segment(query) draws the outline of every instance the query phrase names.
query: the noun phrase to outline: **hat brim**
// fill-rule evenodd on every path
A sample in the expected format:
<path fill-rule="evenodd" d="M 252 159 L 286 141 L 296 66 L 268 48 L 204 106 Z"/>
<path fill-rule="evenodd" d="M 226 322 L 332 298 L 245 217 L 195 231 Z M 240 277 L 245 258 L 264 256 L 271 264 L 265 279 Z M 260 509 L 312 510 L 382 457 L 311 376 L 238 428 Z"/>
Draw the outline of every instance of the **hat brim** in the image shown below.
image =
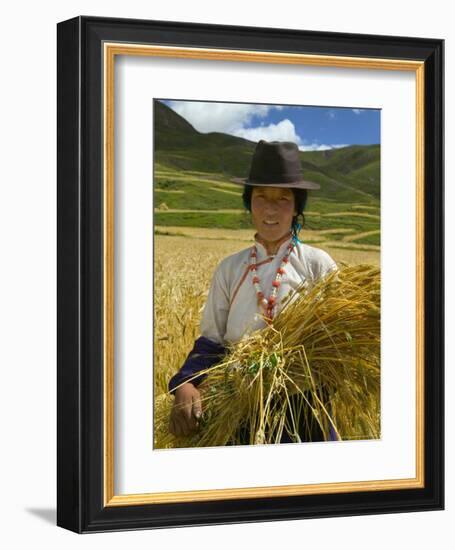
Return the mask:
<path fill-rule="evenodd" d="M 296 182 L 284 183 L 261 183 L 250 181 L 248 181 L 248 178 L 232 178 L 230 181 L 239 185 L 247 185 L 261 187 L 268 187 L 289 188 L 310 189 L 315 190 L 320 189 L 320 185 L 314 182 L 304 180 L 300 180 Z"/>

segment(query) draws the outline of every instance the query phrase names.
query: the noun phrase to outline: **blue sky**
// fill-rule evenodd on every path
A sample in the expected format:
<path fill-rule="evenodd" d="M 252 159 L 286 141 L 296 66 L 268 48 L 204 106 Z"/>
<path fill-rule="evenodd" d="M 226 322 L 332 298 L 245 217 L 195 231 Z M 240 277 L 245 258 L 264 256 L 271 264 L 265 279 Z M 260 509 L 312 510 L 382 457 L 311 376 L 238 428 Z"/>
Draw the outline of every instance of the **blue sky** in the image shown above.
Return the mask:
<path fill-rule="evenodd" d="M 217 131 L 245 138 L 256 142 L 262 140 L 295 141 L 301 150 L 322 150 L 343 147 L 349 145 L 380 144 L 380 109 L 362 109 L 350 107 L 321 107 L 269 105 L 191 101 L 164 100 L 163 102 L 191 123 L 197 130 L 203 133 Z"/>

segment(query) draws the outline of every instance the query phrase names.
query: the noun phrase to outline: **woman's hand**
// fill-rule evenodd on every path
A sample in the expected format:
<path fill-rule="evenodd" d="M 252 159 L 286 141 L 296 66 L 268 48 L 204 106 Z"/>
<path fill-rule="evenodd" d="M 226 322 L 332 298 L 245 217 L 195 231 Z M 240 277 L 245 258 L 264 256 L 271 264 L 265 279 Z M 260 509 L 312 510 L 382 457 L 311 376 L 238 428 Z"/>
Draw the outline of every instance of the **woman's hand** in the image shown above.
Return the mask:
<path fill-rule="evenodd" d="M 188 382 L 179 387 L 175 392 L 175 401 L 171 412 L 169 426 L 170 432 L 176 436 L 186 436 L 197 430 L 199 426 L 199 420 L 202 414 L 202 410 L 200 397 L 200 393 L 192 383 Z"/>

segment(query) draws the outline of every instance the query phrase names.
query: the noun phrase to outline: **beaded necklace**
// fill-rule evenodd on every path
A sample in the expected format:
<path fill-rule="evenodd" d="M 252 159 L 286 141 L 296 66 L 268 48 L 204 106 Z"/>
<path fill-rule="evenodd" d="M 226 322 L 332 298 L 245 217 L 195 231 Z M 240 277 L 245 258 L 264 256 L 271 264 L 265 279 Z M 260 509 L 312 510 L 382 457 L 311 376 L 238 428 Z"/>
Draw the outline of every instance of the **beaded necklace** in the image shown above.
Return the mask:
<path fill-rule="evenodd" d="M 281 279 L 285 272 L 285 267 L 289 261 L 289 257 L 295 245 L 295 241 L 293 239 L 290 244 L 287 246 L 286 251 L 277 270 L 274 281 L 272 283 L 272 289 L 269 298 L 267 299 L 260 285 L 260 280 L 257 274 L 257 249 L 255 244 L 250 255 L 251 260 L 250 267 L 252 274 L 252 282 L 255 288 L 259 304 L 265 313 L 266 321 L 271 324 L 273 317 L 273 312 L 276 301 L 278 290 L 281 284 Z"/>

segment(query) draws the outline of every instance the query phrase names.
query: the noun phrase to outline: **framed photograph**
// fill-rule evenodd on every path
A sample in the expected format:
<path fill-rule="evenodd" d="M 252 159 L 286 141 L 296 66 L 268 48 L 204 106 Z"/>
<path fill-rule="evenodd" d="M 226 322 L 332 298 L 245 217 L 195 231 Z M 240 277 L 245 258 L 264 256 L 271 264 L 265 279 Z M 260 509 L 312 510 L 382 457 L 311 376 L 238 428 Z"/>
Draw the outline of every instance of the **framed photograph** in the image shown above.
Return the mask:
<path fill-rule="evenodd" d="M 152 21 L 79 17 L 58 25 L 58 525 L 76 533 L 444 509 L 443 237 L 443 40 Z"/>

